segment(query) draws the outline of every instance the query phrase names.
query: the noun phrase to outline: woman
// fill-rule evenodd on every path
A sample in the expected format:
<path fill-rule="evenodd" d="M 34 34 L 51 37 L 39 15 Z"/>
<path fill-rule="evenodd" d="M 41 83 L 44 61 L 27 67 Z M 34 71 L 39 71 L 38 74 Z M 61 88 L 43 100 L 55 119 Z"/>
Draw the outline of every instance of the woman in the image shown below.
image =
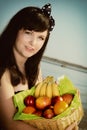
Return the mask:
<path fill-rule="evenodd" d="M 13 117 L 16 111 L 13 102 L 12 97 L 13 97 L 15 93 L 25 90 L 29 89 L 34 85 L 41 81 L 42 79 L 40 67 L 40 62 L 44 52 L 51 32 L 55 24 L 55 22 L 52 16 L 51 15 L 51 6 L 52 5 L 48 4 L 44 6 L 41 9 L 37 7 L 28 7 L 24 8 L 17 13 L 13 17 L 10 21 L 5 29 L 2 33 L 0 37 L 0 124 L 2 124 L 2 126 L 3 130 L 29 130 L 37 130 L 37 128 L 32 127 L 21 121 L 15 121 L 14 122 Z"/>
<path fill-rule="evenodd" d="M 21 10 L 12 18 L 0 37 L 0 119 L 0 123 L 5 130 L 32 130 L 36 130 L 36 128 L 34 128 L 20 121 L 15 121 L 14 122 L 13 117 L 15 113 L 15 108 L 13 104 L 12 98 L 16 92 L 24 90 L 29 89 L 38 82 L 42 80 L 40 68 L 40 62 L 47 44 L 49 38 L 50 32 L 53 29 L 54 25 L 54 20 L 50 14 L 51 12 L 51 7 L 49 3 L 42 8 L 41 9 L 37 7 L 27 7 Z"/>

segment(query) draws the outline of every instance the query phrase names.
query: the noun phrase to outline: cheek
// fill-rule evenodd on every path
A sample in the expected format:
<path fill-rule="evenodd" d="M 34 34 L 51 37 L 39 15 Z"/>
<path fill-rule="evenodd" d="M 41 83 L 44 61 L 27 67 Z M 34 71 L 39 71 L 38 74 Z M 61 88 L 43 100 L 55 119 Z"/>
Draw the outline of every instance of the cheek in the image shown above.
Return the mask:
<path fill-rule="evenodd" d="M 19 51 L 24 49 L 22 49 L 23 47 L 20 41 L 18 41 L 20 40 L 16 41 L 15 46 L 15 48 Z"/>
<path fill-rule="evenodd" d="M 39 50 L 43 47 L 44 43 L 39 44 L 37 46 L 38 51 Z"/>
<path fill-rule="evenodd" d="M 36 48 L 36 52 L 37 52 L 41 49 L 43 45 L 41 45 Z"/>
<path fill-rule="evenodd" d="M 44 45 L 40 45 L 39 49 L 40 47 L 40 50 L 43 46 Z"/>
<path fill-rule="evenodd" d="M 16 40 L 15 45 L 19 48 L 23 46 L 25 42 L 25 41 L 24 37 L 20 37 L 20 35 Z"/>

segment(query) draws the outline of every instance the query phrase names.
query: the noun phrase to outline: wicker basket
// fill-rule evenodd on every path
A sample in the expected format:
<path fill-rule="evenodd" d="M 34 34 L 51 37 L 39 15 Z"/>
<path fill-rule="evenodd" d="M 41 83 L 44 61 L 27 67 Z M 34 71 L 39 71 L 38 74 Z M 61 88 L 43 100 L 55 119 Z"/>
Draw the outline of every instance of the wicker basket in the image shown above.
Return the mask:
<path fill-rule="evenodd" d="M 79 107 L 79 108 L 73 111 L 72 112 L 71 114 L 65 117 L 58 119 L 38 119 L 34 120 L 36 119 L 32 120 L 27 120 L 23 121 L 25 122 L 35 127 L 36 127 L 41 130 L 65 130 L 65 128 L 71 124 L 76 121 L 78 123 L 78 125 L 81 120 L 84 114 L 82 113 L 84 113 L 83 110 L 82 106 Z"/>
<path fill-rule="evenodd" d="M 14 119 L 15 120 L 21 120 L 39 129 L 40 130 L 65 130 L 66 126 L 67 127 L 74 122 L 77 122 L 78 125 L 83 117 L 84 113 L 81 101 L 79 92 L 77 90 L 68 78 L 65 77 L 63 80 L 64 81 L 61 86 L 60 88 L 63 88 L 60 90 L 64 90 L 63 91 L 63 93 L 72 92 L 75 94 L 74 97 L 74 98 L 70 106 L 67 110 L 66 109 L 64 114 L 63 112 L 61 117 L 61 114 L 52 118 L 53 119 L 48 119 L 40 117 L 36 118 L 38 117 L 32 118 L 30 114 L 29 116 L 28 113 L 26 118 L 26 114 L 25 116 L 23 112 L 22 114 L 22 111 L 25 106 L 24 107 L 24 103 L 23 101 L 26 96 L 30 94 L 31 95 L 33 95 L 35 91 L 35 87 L 32 88 L 32 89 L 25 91 L 22 92 L 15 95 L 13 99 L 14 99 L 15 108 L 16 107 L 18 108 L 18 112 L 15 114 Z M 66 80 L 66 84 L 63 83 L 65 83 L 65 82 Z M 61 92 L 62 92 L 62 91 L 59 91 Z M 66 88 L 65 86 L 66 85 Z"/>

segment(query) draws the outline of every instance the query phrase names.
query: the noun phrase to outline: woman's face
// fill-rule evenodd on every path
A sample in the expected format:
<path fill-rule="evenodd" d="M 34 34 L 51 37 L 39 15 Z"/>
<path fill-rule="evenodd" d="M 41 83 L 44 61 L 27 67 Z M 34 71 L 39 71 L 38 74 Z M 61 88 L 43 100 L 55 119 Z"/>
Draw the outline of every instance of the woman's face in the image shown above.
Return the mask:
<path fill-rule="evenodd" d="M 20 30 L 19 31 L 17 35 L 17 38 L 16 39 L 14 48 L 18 54 L 21 54 L 19 55 L 27 59 L 28 58 L 36 54 L 42 47 L 46 39 L 48 31 L 47 33 L 47 30 L 43 32 L 39 32 L 31 31 L 22 29 Z"/>

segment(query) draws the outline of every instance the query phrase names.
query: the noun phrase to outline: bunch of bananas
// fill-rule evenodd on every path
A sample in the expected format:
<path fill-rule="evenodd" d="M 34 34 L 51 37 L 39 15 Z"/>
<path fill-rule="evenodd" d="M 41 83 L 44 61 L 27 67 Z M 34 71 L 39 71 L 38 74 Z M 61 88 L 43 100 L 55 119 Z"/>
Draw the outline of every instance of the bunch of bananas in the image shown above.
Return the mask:
<path fill-rule="evenodd" d="M 53 76 L 47 76 L 44 80 L 36 85 L 35 94 L 34 96 L 37 98 L 37 97 L 42 96 L 47 96 L 51 98 L 55 96 L 59 96 L 58 84 L 56 83 Z"/>

